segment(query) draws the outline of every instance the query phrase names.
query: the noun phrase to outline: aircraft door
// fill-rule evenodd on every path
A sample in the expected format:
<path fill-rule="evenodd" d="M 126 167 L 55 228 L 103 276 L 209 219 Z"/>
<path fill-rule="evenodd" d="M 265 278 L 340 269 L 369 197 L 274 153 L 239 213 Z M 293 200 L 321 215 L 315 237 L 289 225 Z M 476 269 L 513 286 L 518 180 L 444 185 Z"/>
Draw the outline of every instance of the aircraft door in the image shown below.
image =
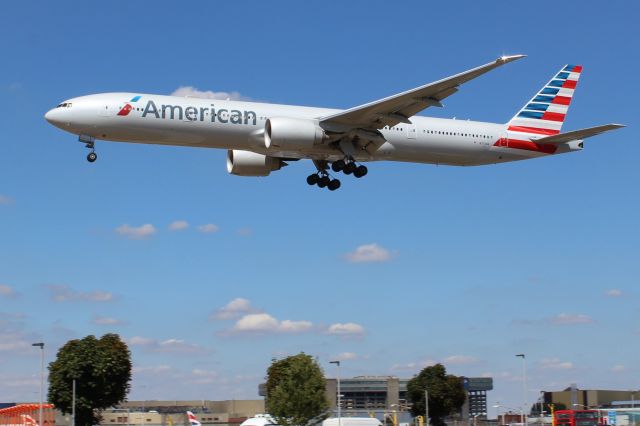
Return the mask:
<path fill-rule="evenodd" d="M 503 147 L 508 147 L 508 134 L 506 130 L 505 130 L 502 132 L 501 133 L 498 146 Z"/>
<path fill-rule="evenodd" d="M 407 136 L 408 139 L 416 139 L 417 132 L 415 124 L 406 124 Z"/>

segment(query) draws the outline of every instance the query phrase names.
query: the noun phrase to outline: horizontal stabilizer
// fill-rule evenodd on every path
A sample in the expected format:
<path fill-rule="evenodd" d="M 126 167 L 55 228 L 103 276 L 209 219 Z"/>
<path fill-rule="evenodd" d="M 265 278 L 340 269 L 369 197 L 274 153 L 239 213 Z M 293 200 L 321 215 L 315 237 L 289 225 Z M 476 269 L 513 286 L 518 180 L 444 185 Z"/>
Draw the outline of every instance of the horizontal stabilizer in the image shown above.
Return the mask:
<path fill-rule="evenodd" d="M 579 130 L 572 131 L 555 135 L 532 140 L 539 144 L 544 144 L 557 145 L 577 140 L 582 140 L 609 131 L 624 127 L 624 125 L 618 124 L 608 124 Z"/>

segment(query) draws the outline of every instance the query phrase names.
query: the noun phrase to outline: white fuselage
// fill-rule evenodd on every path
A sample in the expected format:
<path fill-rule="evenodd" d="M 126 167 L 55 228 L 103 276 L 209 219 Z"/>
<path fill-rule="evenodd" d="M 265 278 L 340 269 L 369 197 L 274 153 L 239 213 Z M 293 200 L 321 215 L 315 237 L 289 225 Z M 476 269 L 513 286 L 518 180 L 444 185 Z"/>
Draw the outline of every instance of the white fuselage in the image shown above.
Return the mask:
<path fill-rule="evenodd" d="M 287 151 L 266 148 L 264 142 L 264 129 L 266 120 L 275 117 L 315 119 L 340 112 L 336 109 L 306 107 L 249 102 L 128 93 L 108 93 L 80 97 L 64 101 L 68 106 L 51 109 L 45 116 L 48 121 L 62 129 L 85 138 L 136 143 L 244 150 L 281 158 L 335 161 L 343 157 L 343 153 L 334 145 L 319 144 L 305 150 Z M 506 125 L 471 121 L 413 116 L 410 124 L 401 124 L 380 130 L 386 140 L 375 152 L 358 151 L 355 156 L 356 161 L 376 161 L 380 160 L 470 166 L 520 160 L 547 155 L 541 152 L 510 148 Z M 568 147 L 555 153 L 569 152 Z"/>

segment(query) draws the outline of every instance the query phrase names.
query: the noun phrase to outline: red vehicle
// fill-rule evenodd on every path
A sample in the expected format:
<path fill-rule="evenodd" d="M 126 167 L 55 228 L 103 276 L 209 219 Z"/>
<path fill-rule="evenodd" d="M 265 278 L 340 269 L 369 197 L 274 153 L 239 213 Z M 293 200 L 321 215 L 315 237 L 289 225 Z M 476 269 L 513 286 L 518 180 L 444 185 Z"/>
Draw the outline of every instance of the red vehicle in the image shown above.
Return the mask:
<path fill-rule="evenodd" d="M 598 410 L 558 410 L 554 412 L 554 426 L 601 426 L 604 424 L 601 419 Z"/>

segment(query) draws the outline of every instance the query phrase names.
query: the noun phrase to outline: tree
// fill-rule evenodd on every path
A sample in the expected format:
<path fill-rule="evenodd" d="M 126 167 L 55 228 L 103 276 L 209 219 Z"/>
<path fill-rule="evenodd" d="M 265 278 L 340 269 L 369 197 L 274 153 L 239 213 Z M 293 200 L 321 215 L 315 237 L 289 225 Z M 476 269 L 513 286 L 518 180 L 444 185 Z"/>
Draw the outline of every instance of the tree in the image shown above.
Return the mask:
<path fill-rule="evenodd" d="M 69 414 L 72 410 L 72 381 L 76 380 L 76 424 L 80 426 L 88 426 L 98 424 L 101 418 L 100 411 L 124 401 L 130 389 L 131 373 L 131 355 L 127 346 L 117 334 L 106 334 L 99 339 L 92 335 L 86 337 L 80 340 L 72 340 L 68 342 L 59 350 L 55 361 L 49 364 L 49 383 L 48 400 L 64 413 Z"/>
<path fill-rule="evenodd" d="M 446 369 L 441 363 L 436 365 L 424 368 L 418 375 L 413 377 L 407 384 L 407 395 L 412 405 L 411 411 L 413 416 L 425 415 L 425 390 L 429 391 L 428 392 L 429 415 L 432 425 L 437 426 L 445 425 L 444 418 L 459 411 L 466 399 L 466 394 L 460 377 L 446 374 Z"/>
<path fill-rule="evenodd" d="M 312 357 L 301 352 L 300 354 L 292 356 L 279 360 L 274 359 L 267 371 L 266 396 L 266 404 L 269 412 L 274 418 L 279 426 L 303 426 L 320 421 L 327 417 L 329 404 L 326 398 L 324 373 L 318 364 Z"/>

